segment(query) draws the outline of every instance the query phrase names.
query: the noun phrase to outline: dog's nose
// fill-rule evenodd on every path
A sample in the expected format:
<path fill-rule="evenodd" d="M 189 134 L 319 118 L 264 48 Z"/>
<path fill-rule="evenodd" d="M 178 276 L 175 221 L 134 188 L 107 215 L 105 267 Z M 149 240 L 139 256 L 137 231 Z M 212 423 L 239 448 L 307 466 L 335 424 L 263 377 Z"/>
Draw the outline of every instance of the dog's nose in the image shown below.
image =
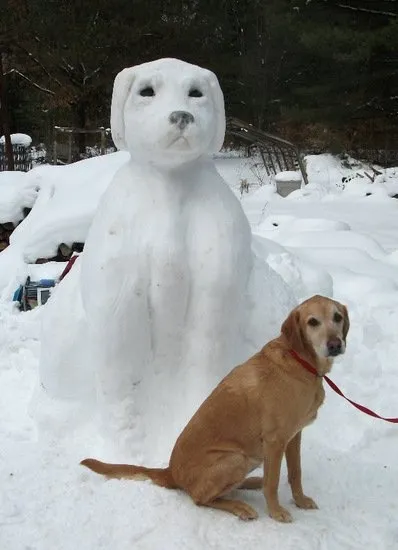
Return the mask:
<path fill-rule="evenodd" d="M 335 338 L 330 340 L 327 342 L 327 347 L 329 356 L 335 356 L 339 355 L 342 351 L 342 342 L 339 338 Z"/>
<path fill-rule="evenodd" d="M 169 120 L 172 124 L 176 124 L 181 130 L 183 129 L 189 124 L 194 122 L 194 118 L 192 114 L 188 112 L 184 111 L 175 111 L 170 114 L 169 119 Z"/>

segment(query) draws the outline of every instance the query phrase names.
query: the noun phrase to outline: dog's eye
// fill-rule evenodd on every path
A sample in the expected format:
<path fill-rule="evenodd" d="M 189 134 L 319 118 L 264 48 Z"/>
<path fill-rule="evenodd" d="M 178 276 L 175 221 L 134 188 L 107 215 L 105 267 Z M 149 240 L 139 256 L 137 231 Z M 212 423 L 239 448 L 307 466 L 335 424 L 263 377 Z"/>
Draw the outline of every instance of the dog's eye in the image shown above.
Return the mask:
<path fill-rule="evenodd" d="M 336 312 L 334 315 L 333 319 L 335 323 L 340 323 L 343 319 L 342 315 L 341 314 Z"/>
<path fill-rule="evenodd" d="M 203 94 L 200 90 L 196 88 L 192 88 L 189 92 L 189 97 L 199 98 L 203 96 Z"/>
<path fill-rule="evenodd" d="M 140 95 L 144 97 L 151 97 L 155 95 L 155 91 L 154 90 L 151 86 L 148 86 L 140 90 Z"/>
<path fill-rule="evenodd" d="M 307 321 L 307 323 L 308 325 L 314 327 L 318 326 L 319 324 L 320 326 L 320 323 L 316 318 L 312 317 Z"/>

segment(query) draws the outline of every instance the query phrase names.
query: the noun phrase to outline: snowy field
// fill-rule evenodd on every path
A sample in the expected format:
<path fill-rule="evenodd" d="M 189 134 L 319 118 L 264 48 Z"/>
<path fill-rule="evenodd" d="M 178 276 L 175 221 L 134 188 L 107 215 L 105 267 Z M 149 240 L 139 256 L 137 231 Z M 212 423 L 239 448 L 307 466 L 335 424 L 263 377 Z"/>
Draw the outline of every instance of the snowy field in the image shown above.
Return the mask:
<path fill-rule="evenodd" d="M 247 524 L 225 513 L 194 506 L 187 495 L 153 486 L 149 482 L 107 481 L 78 466 L 85 440 L 82 432 L 62 437 L 57 444 L 42 437 L 33 418 L 32 396 L 38 380 L 39 332 L 45 306 L 28 313 L 18 313 L 9 301 L 14 289 L 29 274 L 42 277 L 59 275 L 65 265 L 46 264 L 31 267 L 36 258 L 54 255 L 60 242 L 84 241 L 97 203 L 116 169 L 127 160 L 123 152 L 62 167 L 42 166 L 26 174 L 0 174 L 0 223 L 21 220 L 23 207 L 34 207 L 13 234 L 10 247 L 0 254 L 0 486 L 0 550 L 175 550 L 234 549 L 329 550 L 398 549 L 398 427 L 363 415 L 326 388 L 326 401 L 315 423 L 303 432 L 303 474 L 305 491 L 317 500 L 320 511 L 302 511 L 293 507 L 284 470 L 280 487 L 281 503 L 291 509 L 295 520 L 293 524 L 279 524 L 267 517 L 262 493 L 245 492 L 244 499 L 260 512 L 259 520 Z M 323 155 L 306 158 L 310 185 L 282 200 L 255 161 L 234 157 L 216 159 L 217 168 L 240 199 L 252 227 L 256 250 L 291 288 L 297 302 L 315 293 L 332 296 L 348 306 L 351 322 L 347 352 L 334 366 L 331 377 L 348 396 L 385 416 L 398 416 L 398 201 L 391 196 L 398 193 L 398 169 L 385 170 L 372 185 L 367 177 L 355 177 L 343 185 L 342 178 L 364 172 L 368 167 L 346 168 L 334 157 Z M 249 192 L 239 193 L 242 179 L 249 181 Z"/>

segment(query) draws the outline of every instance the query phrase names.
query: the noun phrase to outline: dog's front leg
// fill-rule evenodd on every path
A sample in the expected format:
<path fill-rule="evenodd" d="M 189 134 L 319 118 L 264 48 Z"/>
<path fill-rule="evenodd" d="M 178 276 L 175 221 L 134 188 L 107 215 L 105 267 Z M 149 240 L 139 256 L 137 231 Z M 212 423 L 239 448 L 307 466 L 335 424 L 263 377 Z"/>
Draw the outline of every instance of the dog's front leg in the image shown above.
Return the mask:
<path fill-rule="evenodd" d="M 299 508 L 308 509 L 317 509 L 318 507 L 314 500 L 307 496 L 303 493 L 301 477 L 301 431 L 299 431 L 288 444 L 286 450 L 286 457 L 288 472 L 288 477 L 291 488 L 294 501 Z"/>
<path fill-rule="evenodd" d="M 291 522 L 292 520 L 291 514 L 284 508 L 280 505 L 278 497 L 278 491 L 280 475 L 281 464 L 285 449 L 285 445 L 279 441 L 274 441 L 266 445 L 264 465 L 264 495 L 267 503 L 269 515 L 274 519 L 281 522 Z"/>

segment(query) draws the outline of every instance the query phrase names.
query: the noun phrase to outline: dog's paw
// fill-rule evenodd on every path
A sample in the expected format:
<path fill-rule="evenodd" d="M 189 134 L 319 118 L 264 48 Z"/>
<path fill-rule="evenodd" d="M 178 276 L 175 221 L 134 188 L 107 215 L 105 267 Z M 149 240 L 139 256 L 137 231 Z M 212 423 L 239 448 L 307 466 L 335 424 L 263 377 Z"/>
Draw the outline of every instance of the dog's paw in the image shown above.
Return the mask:
<path fill-rule="evenodd" d="M 285 523 L 289 523 L 293 521 L 293 519 L 289 511 L 288 511 L 284 508 L 280 506 L 280 507 L 274 509 L 269 511 L 269 513 L 270 517 L 277 521 Z"/>
<path fill-rule="evenodd" d="M 318 506 L 315 501 L 311 498 L 304 495 L 294 498 L 296 506 L 302 509 L 308 509 L 306 510 L 313 509 L 318 509 Z"/>
<path fill-rule="evenodd" d="M 241 520 L 246 521 L 257 519 L 258 519 L 258 513 L 250 506 L 244 503 L 241 503 L 236 509 L 235 513 Z"/>

